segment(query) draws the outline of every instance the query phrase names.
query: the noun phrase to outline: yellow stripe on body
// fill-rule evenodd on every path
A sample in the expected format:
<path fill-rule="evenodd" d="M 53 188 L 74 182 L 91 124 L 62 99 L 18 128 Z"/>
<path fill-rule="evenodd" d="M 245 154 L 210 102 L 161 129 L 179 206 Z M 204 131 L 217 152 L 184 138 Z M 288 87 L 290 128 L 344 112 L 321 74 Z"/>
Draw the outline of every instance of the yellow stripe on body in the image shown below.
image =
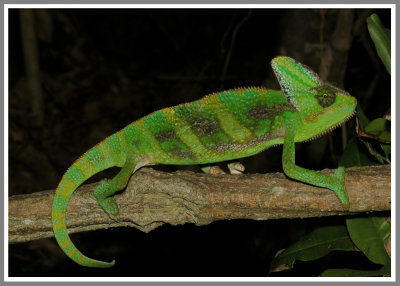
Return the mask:
<path fill-rule="evenodd" d="M 175 133 L 178 137 L 191 151 L 196 158 L 203 158 L 206 156 L 215 156 L 217 157 L 222 155 L 206 148 L 202 143 L 195 132 L 192 130 L 190 125 L 184 120 L 178 117 L 174 113 L 174 109 L 170 109 L 165 109 L 161 110 L 161 111 L 167 119 L 174 127 Z"/>
<path fill-rule="evenodd" d="M 86 263 L 87 263 L 87 258 L 86 258 L 82 255 L 80 255 L 77 260 L 78 262 L 83 264 Z"/>
<path fill-rule="evenodd" d="M 64 176 L 62 179 L 62 180 L 59 185 L 59 186 L 56 191 L 56 195 L 58 195 L 65 198 L 69 200 L 73 192 L 77 187 L 78 185 L 70 179 L 68 177 Z"/>
<path fill-rule="evenodd" d="M 83 155 L 80 158 L 74 165 L 81 171 L 85 178 L 89 178 L 90 177 L 94 174 L 98 172 L 93 164 Z"/>
<path fill-rule="evenodd" d="M 75 258 L 75 255 L 78 253 L 78 249 L 75 247 L 74 247 L 72 248 L 69 250 L 68 249 L 66 253 L 69 257 L 73 258 L 74 261 L 78 260 Z"/>
<path fill-rule="evenodd" d="M 118 137 L 121 153 L 122 154 L 126 154 L 128 152 L 129 148 L 128 144 L 127 146 L 127 141 L 125 140 L 125 136 L 123 132 L 123 129 L 120 130 L 113 135 L 119 136 Z M 125 160 L 125 156 L 123 156 L 124 158 Z"/>
<path fill-rule="evenodd" d="M 64 221 L 66 217 L 66 213 L 67 212 L 63 211 L 52 210 L 52 216 L 53 228 L 55 231 L 62 230 L 64 227 L 65 223 Z"/>
<path fill-rule="evenodd" d="M 156 163 L 160 161 L 165 161 L 169 159 L 170 157 L 161 147 L 159 141 L 155 138 L 153 134 L 147 127 L 144 123 L 142 119 L 140 119 L 133 123 L 137 129 L 138 130 L 140 130 L 141 134 L 140 133 L 141 136 L 149 145 L 155 147 L 150 150 L 148 154 L 146 154 L 150 159 L 150 163 Z"/>
<path fill-rule="evenodd" d="M 213 97 L 204 98 L 206 106 L 209 108 L 216 114 L 220 128 L 232 139 L 232 143 L 237 143 L 241 144 L 249 141 L 254 138 L 253 134 L 249 129 L 242 125 L 238 119 L 234 115 L 231 110 L 218 100 L 217 96 Z"/>
<path fill-rule="evenodd" d="M 104 161 L 105 160 L 108 162 L 104 165 L 109 165 L 109 162 L 110 164 L 112 160 L 110 156 L 111 152 L 112 152 L 109 145 L 106 142 L 107 138 L 106 139 L 102 141 L 93 147 L 93 148 L 97 148 L 101 155 L 101 159 L 102 157 Z"/>
<path fill-rule="evenodd" d="M 60 241 L 59 243 L 62 249 L 67 249 L 73 245 L 72 242 L 68 236 L 66 236 L 64 240 Z"/>

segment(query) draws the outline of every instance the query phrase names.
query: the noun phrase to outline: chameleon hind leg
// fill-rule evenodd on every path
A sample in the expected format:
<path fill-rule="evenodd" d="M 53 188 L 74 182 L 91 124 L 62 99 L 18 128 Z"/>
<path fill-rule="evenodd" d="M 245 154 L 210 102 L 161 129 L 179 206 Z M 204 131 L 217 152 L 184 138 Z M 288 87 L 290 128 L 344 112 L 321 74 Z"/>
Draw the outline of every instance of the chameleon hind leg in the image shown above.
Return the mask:
<path fill-rule="evenodd" d="M 333 176 L 330 176 L 300 167 L 295 164 L 295 142 L 294 140 L 296 132 L 296 123 L 294 119 L 288 119 L 285 125 L 285 132 L 283 148 L 282 161 L 283 168 L 286 175 L 294 179 L 316 186 L 327 188 L 334 191 L 342 203 L 344 210 L 349 210 L 349 200 L 345 184 L 345 173 L 343 167 L 339 167 L 335 172 Z"/>
<path fill-rule="evenodd" d="M 99 204 L 109 216 L 112 220 L 119 220 L 119 210 L 115 198 L 112 196 L 117 192 L 124 189 L 126 187 L 130 177 L 136 170 L 136 161 L 134 156 L 128 156 L 124 165 L 117 175 L 113 179 L 109 180 L 103 180 L 98 187 L 94 190 L 94 195 L 97 200 Z"/>
<path fill-rule="evenodd" d="M 230 174 L 241 174 L 244 172 L 245 168 L 240 162 L 235 162 L 228 163 L 227 166 L 228 169 Z M 226 173 L 222 168 L 217 165 L 210 165 L 212 166 L 207 166 L 201 167 L 201 169 L 204 173 L 213 174 L 224 174 Z"/>
<path fill-rule="evenodd" d="M 244 165 L 237 161 L 238 162 L 232 162 L 227 164 L 228 169 L 231 175 L 232 174 L 241 174 L 243 173 L 245 169 Z"/>

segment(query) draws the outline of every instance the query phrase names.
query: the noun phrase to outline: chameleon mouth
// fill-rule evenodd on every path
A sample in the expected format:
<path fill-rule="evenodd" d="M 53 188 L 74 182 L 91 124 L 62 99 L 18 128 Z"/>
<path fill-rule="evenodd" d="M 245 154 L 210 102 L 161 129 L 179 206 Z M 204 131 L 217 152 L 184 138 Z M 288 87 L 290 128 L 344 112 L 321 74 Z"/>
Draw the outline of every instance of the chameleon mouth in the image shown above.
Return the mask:
<path fill-rule="evenodd" d="M 332 109 L 325 109 L 321 111 L 306 118 L 307 121 L 310 122 L 314 122 L 320 116 L 327 113 L 331 113 L 334 112 L 339 109 L 344 108 L 340 106 L 337 107 Z M 353 112 L 348 118 L 352 116 L 353 116 L 354 112 L 353 110 Z M 345 118 L 343 122 L 348 119 Z"/>

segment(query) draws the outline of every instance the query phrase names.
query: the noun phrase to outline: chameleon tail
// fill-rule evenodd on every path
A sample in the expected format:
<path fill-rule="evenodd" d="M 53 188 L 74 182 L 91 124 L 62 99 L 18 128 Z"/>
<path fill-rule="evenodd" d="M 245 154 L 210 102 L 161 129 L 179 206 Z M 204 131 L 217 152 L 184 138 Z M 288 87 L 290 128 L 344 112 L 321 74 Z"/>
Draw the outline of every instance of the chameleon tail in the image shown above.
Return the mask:
<path fill-rule="evenodd" d="M 105 169 L 115 166 L 119 166 L 124 158 L 120 158 L 122 152 L 114 153 L 115 148 L 120 148 L 119 143 L 119 134 L 116 133 L 98 144 L 76 160 L 63 176 L 56 190 L 53 202 L 52 211 L 52 224 L 55 237 L 59 245 L 66 255 L 80 265 L 91 267 L 105 268 L 114 266 L 114 261 L 109 263 L 96 260 L 84 256 L 75 246 L 72 242 L 68 234 L 66 226 L 66 214 L 69 201 L 72 194 L 82 183 L 95 174 Z"/>

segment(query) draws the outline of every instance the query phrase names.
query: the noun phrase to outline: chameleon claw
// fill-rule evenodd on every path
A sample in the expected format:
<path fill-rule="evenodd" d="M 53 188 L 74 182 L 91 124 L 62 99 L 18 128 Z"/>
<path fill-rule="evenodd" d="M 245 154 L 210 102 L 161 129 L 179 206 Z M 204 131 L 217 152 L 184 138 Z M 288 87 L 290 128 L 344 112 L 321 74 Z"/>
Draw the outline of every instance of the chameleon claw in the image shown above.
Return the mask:
<path fill-rule="evenodd" d="M 243 173 L 245 169 L 244 165 L 239 162 L 231 162 L 233 163 L 229 163 L 227 166 L 231 174 L 243 174 Z"/>
<path fill-rule="evenodd" d="M 118 221 L 120 220 L 120 216 L 118 212 L 117 214 L 108 214 L 111 219 L 117 222 Z"/>
<path fill-rule="evenodd" d="M 205 166 L 207 167 L 202 167 L 201 170 L 205 173 L 213 175 L 218 174 L 225 174 L 225 172 L 218 166 Z"/>
<path fill-rule="evenodd" d="M 242 174 L 245 169 L 245 167 L 239 162 L 234 162 L 227 164 L 228 169 L 230 174 Z M 227 174 L 227 172 L 226 172 L 218 166 L 217 165 L 213 165 L 211 166 L 206 166 L 201 168 L 201 169 L 204 173 L 211 174 Z"/>

